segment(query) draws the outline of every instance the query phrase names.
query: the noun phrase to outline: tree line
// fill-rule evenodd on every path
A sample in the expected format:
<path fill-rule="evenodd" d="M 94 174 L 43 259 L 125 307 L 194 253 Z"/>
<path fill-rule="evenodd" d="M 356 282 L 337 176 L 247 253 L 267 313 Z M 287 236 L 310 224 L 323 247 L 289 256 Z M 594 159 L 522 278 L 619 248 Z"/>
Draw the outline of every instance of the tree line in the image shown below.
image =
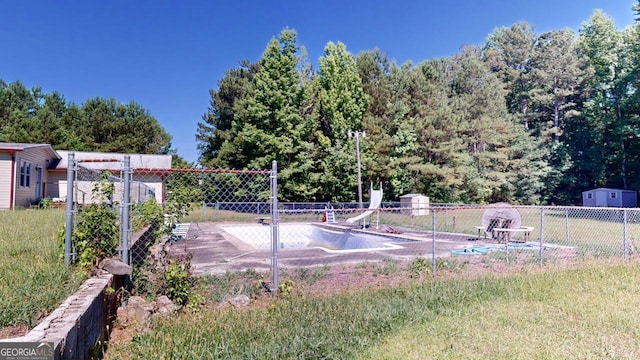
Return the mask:
<path fill-rule="evenodd" d="M 611 18 L 597 9 L 577 32 L 567 29 L 538 33 L 526 22 L 495 29 L 481 45 L 464 47 L 454 56 L 399 64 L 378 48 L 351 55 L 345 44 L 328 42 L 315 70 L 293 29 L 285 29 L 268 43 L 261 58 L 254 62 L 243 60 L 238 67 L 227 70 L 210 94 L 210 104 L 195 133 L 203 168 L 269 169 L 273 160 L 278 161 L 281 199 L 289 201 L 353 201 L 356 196 L 357 176 L 355 143 L 348 131 L 363 131 L 367 137 L 359 137 L 363 184 L 383 184 L 386 200 L 396 200 L 405 193 L 426 193 L 434 202 L 483 203 L 502 201 L 524 204 L 580 204 L 581 192 L 594 187 L 640 188 L 639 104 L 640 72 L 640 24 L 619 31 Z M 0 142 L 50 143 L 56 149 L 129 153 L 174 154 L 169 135 L 147 110 L 135 102 L 121 103 L 113 99 L 91 98 L 81 105 L 67 102 L 59 92 L 45 93 L 39 88 L 28 89 L 18 81 L 8 84 L 0 80 Z M 193 166 L 177 156 L 178 166 Z M 640 0 L 630 9 L 638 15 Z"/>
<path fill-rule="evenodd" d="M 202 166 L 215 168 L 268 169 L 274 159 L 279 163 L 280 196 L 287 201 L 353 201 L 357 189 L 355 142 L 348 135 L 349 130 L 366 132 L 366 137 L 359 139 L 364 184 L 383 184 L 386 200 L 397 200 L 402 194 L 418 192 L 430 196 L 433 202 L 486 203 L 501 201 L 524 204 L 580 204 L 581 192 L 595 187 L 640 188 L 640 124 L 639 119 L 640 25 L 618 30 L 613 20 L 598 9 L 577 33 L 569 29 L 538 33 L 526 22 L 495 29 L 482 45 L 465 47 L 450 57 L 398 64 L 377 48 L 352 55 L 343 43 L 328 42 L 315 70 L 307 58 L 305 48 L 297 43 L 296 30 L 286 28 L 269 42 L 258 62 L 242 61 L 238 67 L 227 70 L 211 93 L 210 105 L 196 131 Z M 638 14 L 638 2 L 630 9 Z"/>
<path fill-rule="evenodd" d="M 39 86 L 29 90 L 19 80 L 8 84 L 0 79 L 0 141 L 22 143 L 43 143 L 50 144 L 56 149 L 83 151 L 159 154 L 171 154 L 175 152 L 171 147 L 171 137 L 153 116 L 140 105 L 132 101 L 128 103 L 121 103 L 112 98 L 108 99 L 98 97 L 90 98 L 80 106 L 66 101 L 63 95 L 57 92 L 45 93 Z"/>

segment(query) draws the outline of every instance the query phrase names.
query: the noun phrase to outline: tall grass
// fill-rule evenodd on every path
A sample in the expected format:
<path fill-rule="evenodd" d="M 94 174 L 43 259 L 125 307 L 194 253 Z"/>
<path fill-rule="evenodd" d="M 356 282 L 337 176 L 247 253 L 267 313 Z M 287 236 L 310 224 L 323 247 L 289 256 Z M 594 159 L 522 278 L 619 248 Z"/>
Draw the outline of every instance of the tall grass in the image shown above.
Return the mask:
<path fill-rule="evenodd" d="M 640 358 L 640 298 L 636 295 L 640 290 L 640 265 L 597 265 L 587 268 L 524 273 L 517 276 L 430 280 L 416 284 L 327 297 L 299 297 L 275 300 L 266 308 L 247 310 L 228 309 L 207 311 L 158 322 L 151 331 L 137 336 L 135 341 L 125 346 L 112 346 L 107 353 L 107 359 L 134 358 L 226 359 L 237 358 L 266 359 L 300 358 L 309 359 L 331 358 L 380 359 L 467 359 L 488 358 L 556 359 L 577 358 Z"/>
<path fill-rule="evenodd" d="M 24 210 L 0 212 L 0 327 L 22 324 L 31 327 L 35 326 L 41 318 L 53 310 L 70 294 L 76 291 L 84 277 L 65 267 L 63 259 L 59 257 L 57 234 L 64 224 L 65 214 L 64 210 L 50 209 L 48 210 Z"/>

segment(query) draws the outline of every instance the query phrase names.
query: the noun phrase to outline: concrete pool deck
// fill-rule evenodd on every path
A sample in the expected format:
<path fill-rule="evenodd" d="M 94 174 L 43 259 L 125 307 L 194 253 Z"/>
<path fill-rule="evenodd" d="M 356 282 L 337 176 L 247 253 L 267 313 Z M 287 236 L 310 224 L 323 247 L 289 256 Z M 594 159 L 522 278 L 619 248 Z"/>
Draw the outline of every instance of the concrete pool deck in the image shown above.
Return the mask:
<path fill-rule="evenodd" d="M 257 250 L 226 232 L 220 226 L 226 223 L 208 223 L 193 223 L 189 229 L 186 238 L 171 243 L 168 250 L 175 254 L 191 253 L 191 272 L 195 275 L 220 274 L 251 269 L 258 271 L 271 270 L 272 251 Z M 432 233 L 409 230 L 400 234 L 391 234 L 372 229 L 361 230 L 356 231 L 368 232 L 377 235 L 394 236 L 414 241 L 401 243 L 402 248 L 342 253 L 331 253 L 318 248 L 292 249 L 281 249 L 278 253 L 278 266 L 286 268 L 329 266 L 340 264 L 384 261 L 384 259 L 407 260 L 420 256 L 431 258 L 432 254 Z M 491 240 L 477 239 L 473 235 L 449 233 L 436 233 L 436 257 L 443 257 L 453 256 L 451 251 L 474 245 L 497 244 Z M 314 223 L 314 225 L 345 230 L 353 228 L 348 226 L 330 225 L 323 223 Z"/>

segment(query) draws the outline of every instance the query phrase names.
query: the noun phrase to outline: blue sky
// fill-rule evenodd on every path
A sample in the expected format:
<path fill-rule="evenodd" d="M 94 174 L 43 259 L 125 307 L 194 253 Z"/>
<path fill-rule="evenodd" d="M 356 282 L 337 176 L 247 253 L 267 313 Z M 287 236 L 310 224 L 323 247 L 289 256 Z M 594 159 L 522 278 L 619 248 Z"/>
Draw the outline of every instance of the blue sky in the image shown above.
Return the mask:
<path fill-rule="evenodd" d="M 270 39 L 287 26 L 298 32 L 298 44 L 306 47 L 311 61 L 316 63 L 328 41 L 342 41 L 351 53 L 378 48 L 400 63 L 411 60 L 414 64 L 428 59 L 455 55 L 463 45 L 482 44 L 493 29 L 525 20 L 534 26 L 537 33 L 568 27 L 577 31 L 596 9 L 602 9 L 621 29 L 633 23 L 632 0 L 481 0 L 431 1 L 327 0 L 323 1 L 265 0 L 222 1 L 210 0 L 158 1 L 113 0 L 91 1 L 25 1 L 3 1 L 0 5 L 0 78 L 8 83 L 19 80 L 29 88 L 40 85 L 45 92 L 59 91 L 69 101 L 79 105 L 92 97 L 114 98 L 121 102 L 135 101 L 148 110 L 173 137 L 172 145 L 189 161 L 196 161 L 198 156 L 195 138 L 197 125 L 209 104 L 209 90 L 216 88 L 225 71 L 236 66 L 242 60 L 258 61 Z"/>

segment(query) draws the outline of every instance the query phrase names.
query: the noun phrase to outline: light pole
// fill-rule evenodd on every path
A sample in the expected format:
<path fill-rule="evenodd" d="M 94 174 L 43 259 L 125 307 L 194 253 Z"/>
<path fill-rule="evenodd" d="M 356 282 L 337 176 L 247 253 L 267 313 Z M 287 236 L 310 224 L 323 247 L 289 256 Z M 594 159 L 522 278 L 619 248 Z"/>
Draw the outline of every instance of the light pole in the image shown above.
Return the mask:
<path fill-rule="evenodd" d="M 363 138 L 366 137 L 366 133 L 363 131 L 354 131 L 348 130 L 348 137 L 351 138 L 352 136 L 355 137 L 356 148 L 357 166 L 358 193 L 359 207 L 361 210 L 363 207 L 362 193 L 361 170 L 361 166 L 359 146 L 359 137 L 362 136 Z"/>

